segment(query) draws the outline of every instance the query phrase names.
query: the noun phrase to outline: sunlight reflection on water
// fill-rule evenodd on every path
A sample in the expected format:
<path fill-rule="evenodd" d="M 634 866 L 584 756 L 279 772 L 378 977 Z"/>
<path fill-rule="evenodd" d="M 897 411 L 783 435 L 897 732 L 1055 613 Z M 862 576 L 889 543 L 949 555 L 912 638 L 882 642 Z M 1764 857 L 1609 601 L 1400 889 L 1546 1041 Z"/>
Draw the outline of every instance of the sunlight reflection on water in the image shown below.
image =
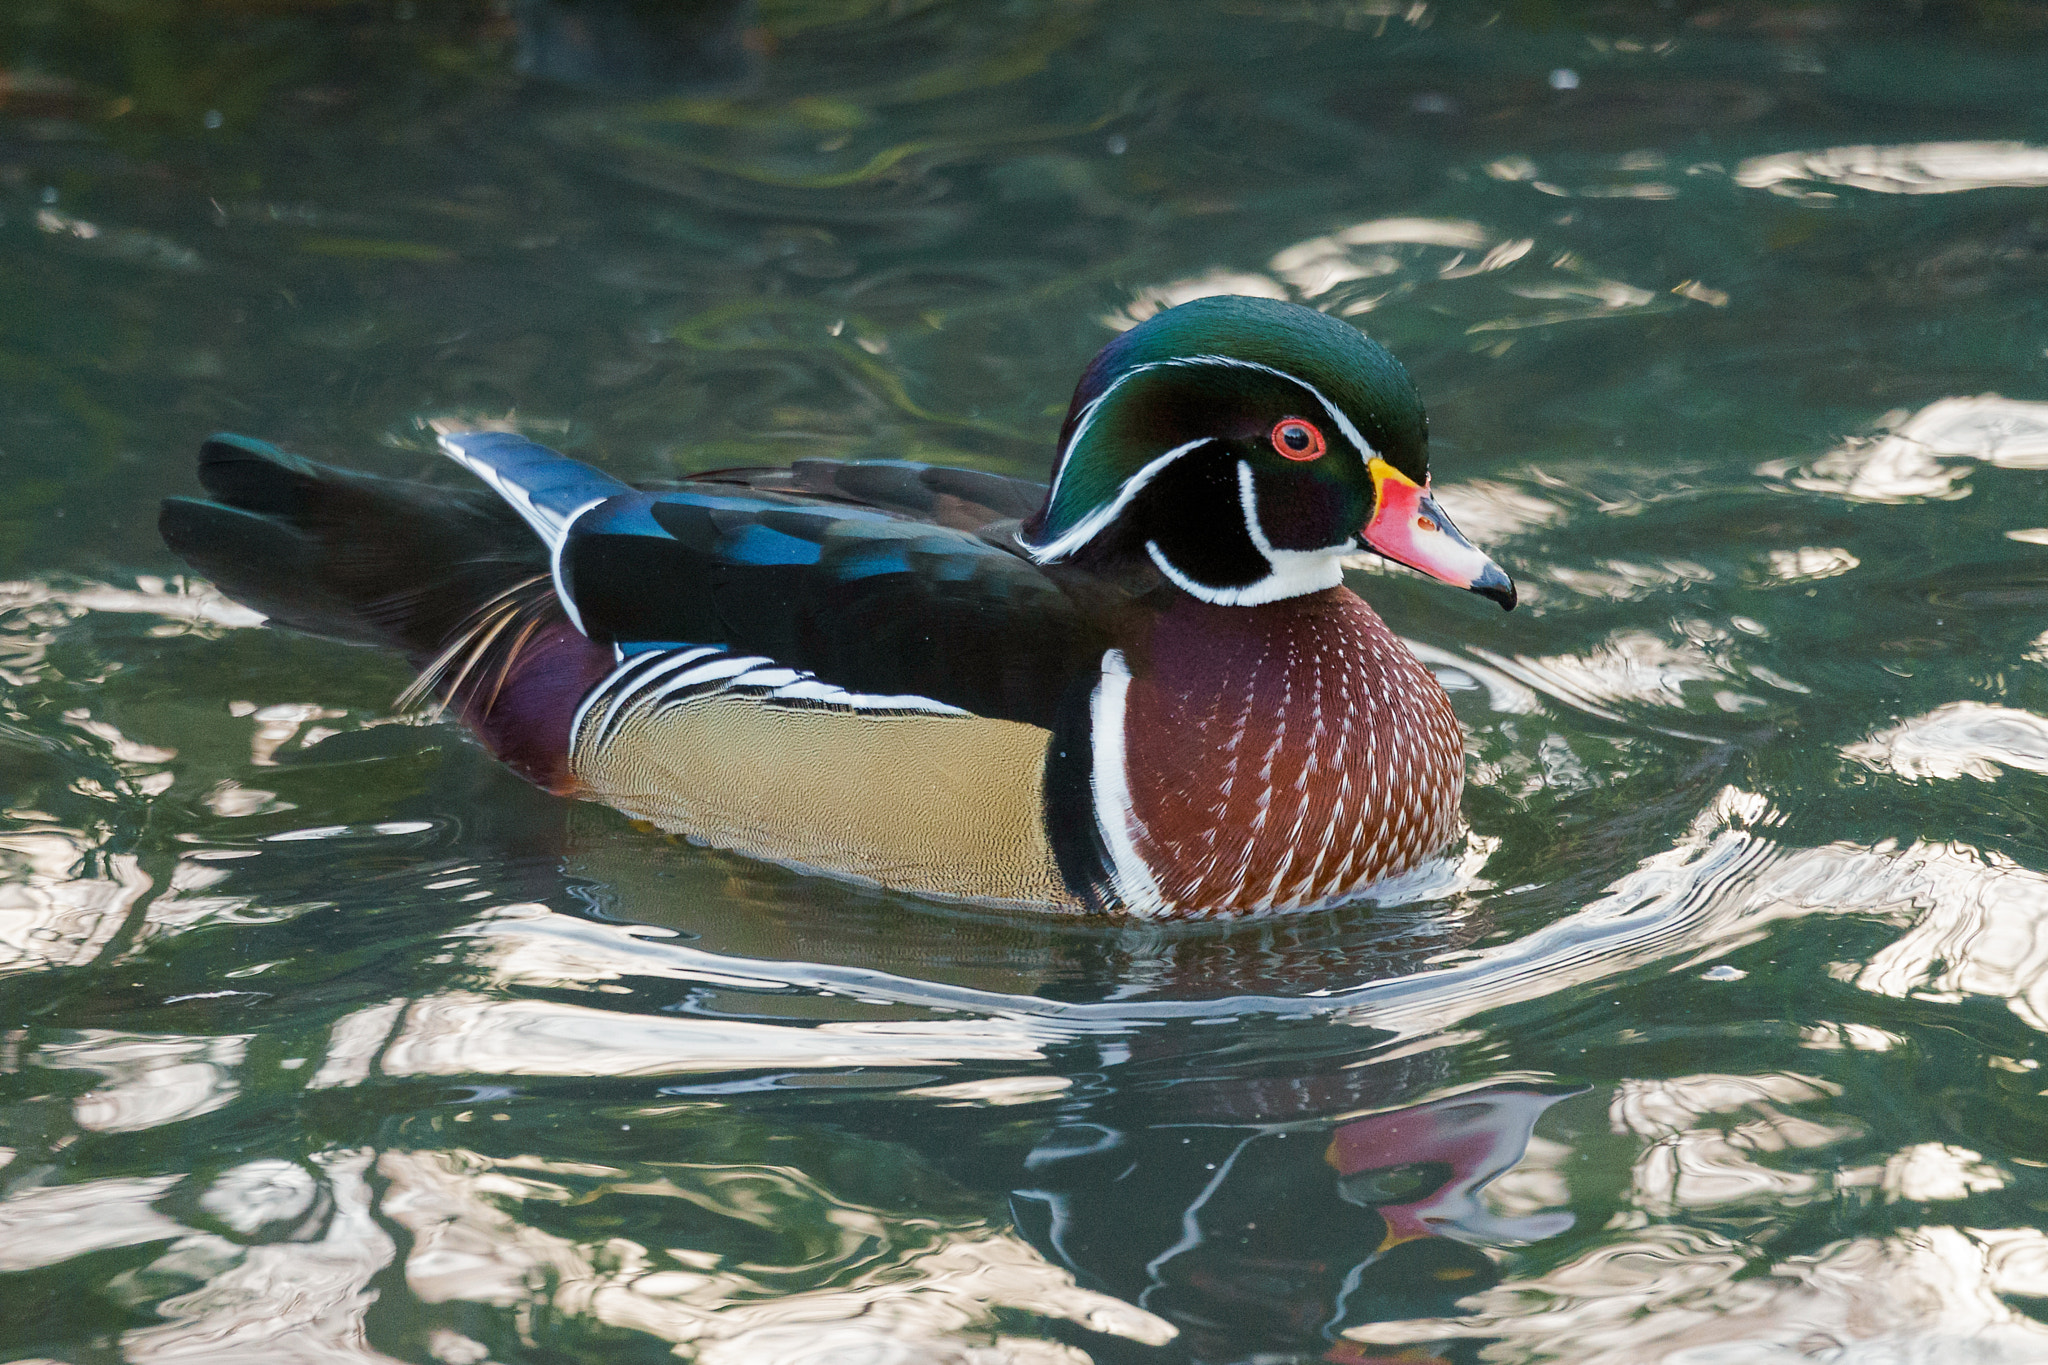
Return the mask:
<path fill-rule="evenodd" d="M 1989 394 L 1940 400 L 1910 415 L 1900 414 L 1887 423 L 1895 429 L 1880 437 L 1841 448 L 1800 469 L 1772 465 L 1759 472 L 1786 477 L 1792 486 L 1811 492 L 1832 493 L 1852 500 L 1888 503 L 1924 498 L 1966 497 L 1969 466 L 1943 461 L 1976 459 L 1998 467 L 2028 470 L 2048 469 L 2048 402 L 2012 400 Z"/>
<path fill-rule="evenodd" d="M 511 7 L 212 6 L 205 26 L 103 6 L 0 8 L 0 780 L 0 1359 L 370 1365 L 677 1358 L 717 1365 L 1301 1365 L 1306 1361 L 2019 1362 L 2046 1357 L 2048 932 L 2039 813 L 2048 794 L 2048 578 L 2042 577 L 2048 153 L 2024 120 L 2041 82 L 2039 5 L 1611 7 L 1575 17 L 1449 4 L 710 4 L 703 28 L 724 64 L 686 90 L 613 89 L 531 28 L 552 1 Z M 190 445 L 226 425 L 338 462 L 455 487 L 427 425 L 449 411 L 501 420 L 635 480 L 804 455 L 912 458 L 1040 477 L 1076 371 L 1113 328 L 1220 291 L 1296 299 L 1364 324 L 1403 356 L 1428 400 L 1442 501 L 1525 588 L 1512 617 L 1373 560 L 1351 579 L 1446 684 L 1468 736 L 1467 837 L 1431 876 L 1322 915 L 1166 930 L 1005 917 L 872 894 L 686 845 L 525 789 L 447 725 L 393 711 L 404 670 L 370 653 L 285 634 L 172 570 L 150 528 L 159 496 L 191 493 Z"/>
<path fill-rule="evenodd" d="M 1747 159 L 1734 171 L 1735 182 L 1747 188 L 1764 188 L 1776 193 L 1799 193 L 1798 182 L 1833 184 L 1882 193 L 1933 194 L 2001 187 L 2035 187 L 2048 185 L 2048 149 L 2015 142 L 1946 142 L 1883 147 L 1875 146 L 1841 147 L 1818 152 L 1787 153 Z"/>
<path fill-rule="evenodd" d="M 1845 1239 L 1816 1254 L 1789 1259 L 1757 1277 L 1744 1242 L 1718 1233 L 1658 1226 L 1631 1233 L 1544 1277 L 1484 1297 L 1469 1318 L 1347 1332 L 1355 1340 L 1395 1343 L 1467 1337 L 1503 1341 L 1520 1351 L 1600 1365 L 1655 1359 L 1673 1365 L 1791 1364 L 1817 1356 L 1842 1361 L 1973 1361 L 1994 1365 L 2038 1359 L 2048 1344 L 2048 1330 L 2008 1305 L 2001 1296 L 2036 1297 L 2048 1286 L 2048 1237 L 2033 1229 L 1987 1229 L 1934 1226 L 1886 1239 Z"/>
<path fill-rule="evenodd" d="M 1214 295 L 1239 294 L 1306 302 L 1343 316 L 1357 317 L 1418 295 L 1433 309 L 1468 317 L 1467 334 L 1505 332 L 1681 306 L 1677 298 L 1599 275 L 1573 251 L 1552 252 L 1543 260 L 1532 254 L 1537 239 L 1499 235 L 1474 222 L 1403 217 L 1367 221 L 1292 245 L 1271 257 L 1266 275 L 1221 269 L 1140 290 L 1124 308 L 1102 319 L 1112 329 L 1125 330 L 1164 308 Z M 1726 304 L 1725 294 L 1704 300 Z"/>

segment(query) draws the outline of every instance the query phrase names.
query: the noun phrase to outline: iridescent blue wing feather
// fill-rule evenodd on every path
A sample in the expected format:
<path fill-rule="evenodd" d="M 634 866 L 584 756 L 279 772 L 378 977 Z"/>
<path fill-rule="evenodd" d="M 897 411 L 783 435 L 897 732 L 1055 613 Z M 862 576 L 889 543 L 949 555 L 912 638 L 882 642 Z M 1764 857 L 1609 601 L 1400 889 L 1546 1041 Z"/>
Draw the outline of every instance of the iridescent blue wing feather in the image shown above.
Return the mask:
<path fill-rule="evenodd" d="M 650 641 L 721 645 L 811 674 L 850 693 L 921 697 L 984 715 L 1049 725 L 1068 680 L 1100 657 L 1104 632 L 1055 580 L 989 530 L 1034 504 L 1033 485 L 996 476 L 895 462 L 865 464 L 808 460 L 787 471 L 727 471 L 658 491 L 640 491 L 520 437 L 494 433 L 443 438 L 448 452 L 491 484 L 546 543 L 558 593 L 573 622 L 590 638 L 621 650 Z"/>

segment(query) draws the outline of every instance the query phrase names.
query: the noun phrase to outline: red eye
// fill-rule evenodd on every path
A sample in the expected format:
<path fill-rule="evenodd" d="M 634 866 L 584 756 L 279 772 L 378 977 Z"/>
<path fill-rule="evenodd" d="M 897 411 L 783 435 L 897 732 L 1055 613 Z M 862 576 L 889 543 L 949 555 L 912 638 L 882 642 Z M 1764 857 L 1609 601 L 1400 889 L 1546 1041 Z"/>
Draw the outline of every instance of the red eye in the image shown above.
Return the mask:
<path fill-rule="evenodd" d="M 1325 437 L 1314 424 L 1300 418 L 1290 417 L 1281 420 L 1274 425 L 1269 438 L 1274 449 L 1285 458 L 1296 461 L 1310 461 L 1321 457 L 1326 451 Z"/>

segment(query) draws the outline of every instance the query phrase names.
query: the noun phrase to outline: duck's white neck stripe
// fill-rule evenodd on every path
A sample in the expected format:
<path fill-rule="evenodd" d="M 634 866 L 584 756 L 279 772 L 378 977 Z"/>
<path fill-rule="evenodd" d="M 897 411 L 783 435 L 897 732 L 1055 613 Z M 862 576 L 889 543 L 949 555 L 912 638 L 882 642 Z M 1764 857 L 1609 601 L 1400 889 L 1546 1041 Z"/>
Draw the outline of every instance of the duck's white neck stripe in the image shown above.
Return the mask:
<path fill-rule="evenodd" d="M 1095 820 L 1109 856 L 1111 884 L 1126 913 L 1153 918 L 1167 909 L 1156 877 L 1135 846 L 1136 822 L 1129 786 L 1126 744 L 1127 699 L 1131 676 L 1122 651 L 1111 649 L 1102 658 L 1100 679 L 1090 699 L 1091 781 Z"/>

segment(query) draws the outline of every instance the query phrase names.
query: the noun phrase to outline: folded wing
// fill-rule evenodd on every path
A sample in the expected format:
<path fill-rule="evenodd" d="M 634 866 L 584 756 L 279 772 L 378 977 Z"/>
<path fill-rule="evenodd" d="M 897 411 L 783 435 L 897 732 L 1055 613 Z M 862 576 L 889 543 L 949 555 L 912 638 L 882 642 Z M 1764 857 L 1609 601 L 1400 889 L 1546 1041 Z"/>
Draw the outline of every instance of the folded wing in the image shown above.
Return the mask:
<path fill-rule="evenodd" d="M 1003 544 L 1002 522 L 1034 503 L 1032 485 L 996 476 L 907 464 L 805 461 L 786 471 L 726 471 L 654 491 L 636 490 L 523 438 L 490 432 L 444 438 L 444 447 L 494 487 L 545 542 L 559 593 L 583 633 L 624 653 L 649 644 L 720 646 L 808 674 L 852 694 L 923 697 L 979 715 L 1049 727 L 1068 681 L 1100 659 L 1104 627 L 1042 570 Z"/>

